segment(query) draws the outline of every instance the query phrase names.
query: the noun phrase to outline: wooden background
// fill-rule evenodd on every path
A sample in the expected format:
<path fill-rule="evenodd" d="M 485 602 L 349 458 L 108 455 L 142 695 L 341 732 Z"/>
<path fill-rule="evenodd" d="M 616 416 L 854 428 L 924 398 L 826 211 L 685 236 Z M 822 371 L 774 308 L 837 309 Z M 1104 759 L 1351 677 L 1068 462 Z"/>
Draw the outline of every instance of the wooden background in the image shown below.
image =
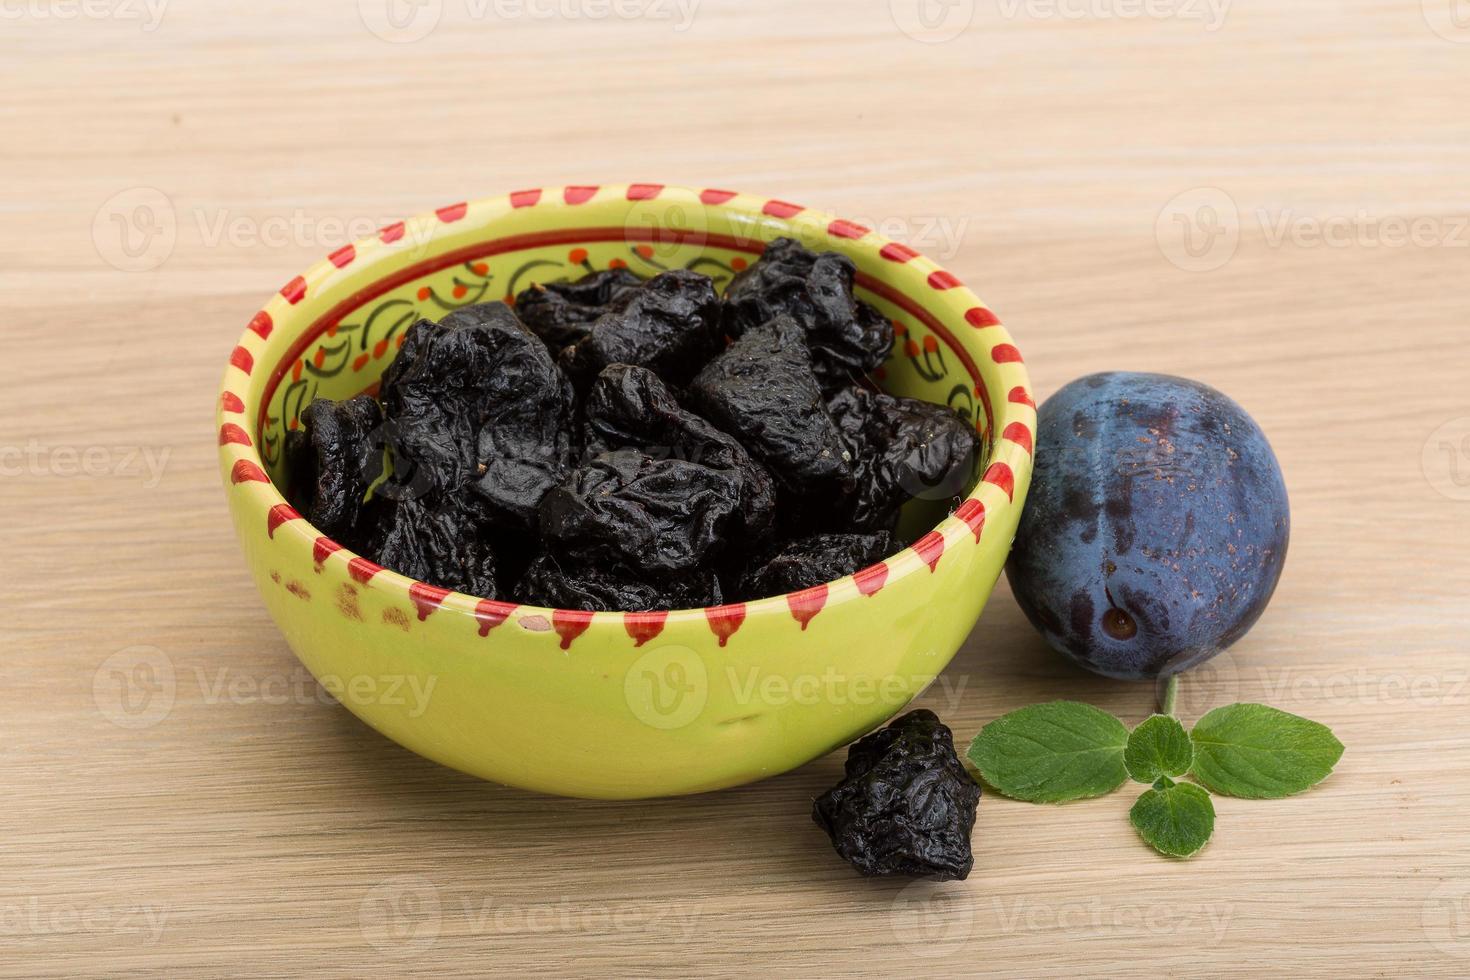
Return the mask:
<path fill-rule="evenodd" d="M 686 24 L 673 1 L 526 0 L 525 9 L 473 0 L 426 0 L 390 31 L 381 0 L 169 2 L 157 23 L 141 0 L 28 0 L 0 10 L 0 315 L 5 337 L 0 395 L 0 562 L 6 582 L 0 746 L 0 975 L 733 974 L 1257 975 L 1464 975 L 1470 972 L 1470 571 L 1470 395 L 1467 383 L 1470 12 L 1445 0 L 1149 0 L 961 0 L 929 10 L 941 36 L 922 35 L 913 0 L 702 0 Z M 1109 367 L 1174 372 L 1214 384 L 1244 403 L 1272 437 L 1292 491 L 1295 535 L 1277 600 L 1247 639 L 1186 683 L 1185 720 L 1232 699 L 1262 700 L 1331 724 L 1349 748 L 1337 773 L 1312 793 L 1284 802 L 1219 801 L 1216 839 L 1193 862 L 1168 862 L 1143 848 L 1125 821 L 1132 794 L 1056 809 L 983 799 L 970 881 L 945 887 L 859 880 L 808 818 L 811 799 L 837 778 L 840 754 L 759 785 L 697 798 L 632 804 L 562 801 L 480 783 L 413 757 L 318 698 L 253 594 L 231 533 L 216 472 L 211 410 L 227 352 L 264 296 L 350 235 L 445 202 L 528 186 L 630 179 L 752 189 L 866 221 L 942 259 L 1002 313 L 1045 396 L 1076 375 Z M 1153 693 L 1072 670 L 1042 648 L 1002 583 L 974 635 L 926 699 L 966 741 L 988 719 L 1037 699 L 1082 698 L 1139 721 Z"/>

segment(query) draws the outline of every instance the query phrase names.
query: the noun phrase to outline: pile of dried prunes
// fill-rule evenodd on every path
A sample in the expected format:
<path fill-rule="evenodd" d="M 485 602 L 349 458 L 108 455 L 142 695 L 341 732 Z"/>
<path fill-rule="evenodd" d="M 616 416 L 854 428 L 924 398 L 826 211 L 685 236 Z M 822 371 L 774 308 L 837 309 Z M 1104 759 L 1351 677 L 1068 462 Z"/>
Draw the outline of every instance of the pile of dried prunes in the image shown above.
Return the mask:
<path fill-rule="evenodd" d="M 286 480 L 292 502 L 322 533 L 394 571 L 456 592 L 541 606 L 596 611 L 692 608 L 781 594 L 847 576 L 899 550 L 895 534 L 900 507 L 916 496 L 935 499 L 963 495 L 979 461 L 980 443 L 969 422 L 943 406 L 879 393 L 866 379 L 886 358 L 894 341 L 892 323 L 853 294 L 855 265 L 838 253 L 814 254 L 792 239 L 780 239 L 718 295 L 709 277 L 682 269 L 643 281 L 623 267 L 593 273 L 580 280 L 532 286 L 514 300 L 471 306 L 412 326 L 374 397 L 313 401 L 286 440 Z"/>

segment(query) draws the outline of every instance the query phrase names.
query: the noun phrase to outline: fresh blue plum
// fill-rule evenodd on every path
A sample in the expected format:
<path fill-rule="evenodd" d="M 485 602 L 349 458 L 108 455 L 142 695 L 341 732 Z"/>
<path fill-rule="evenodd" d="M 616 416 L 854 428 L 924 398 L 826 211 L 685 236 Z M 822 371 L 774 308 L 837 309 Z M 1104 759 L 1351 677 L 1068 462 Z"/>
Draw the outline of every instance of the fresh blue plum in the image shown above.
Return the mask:
<path fill-rule="evenodd" d="M 1023 611 L 1052 647 L 1094 672 L 1121 679 L 1149 679 L 1180 672 L 1207 660 L 1242 637 L 1265 611 L 1282 571 L 1289 538 L 1289 505 L 1280 467 L 1261 429 L 1233 400 L 1204 384 L 1160 374 L 1113 372 L 1086 376 L 1060 389 L 1039 410 L 1035 466 L 1027 504 L 1006 572 Z"/>

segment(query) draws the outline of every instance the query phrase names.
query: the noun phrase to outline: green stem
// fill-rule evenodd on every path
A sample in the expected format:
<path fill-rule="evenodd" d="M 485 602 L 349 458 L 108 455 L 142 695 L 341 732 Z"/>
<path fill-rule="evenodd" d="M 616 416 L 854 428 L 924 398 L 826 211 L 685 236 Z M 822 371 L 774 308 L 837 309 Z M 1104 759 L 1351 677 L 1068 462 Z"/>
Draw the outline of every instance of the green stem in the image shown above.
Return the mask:
<path fill-rule="evenodd" d="M 1158 697 L 1158 713 L 1170 716 L 1174 716 L 1179 686 L 1179 675 L 1175 673 L 1168 676 Z"/>

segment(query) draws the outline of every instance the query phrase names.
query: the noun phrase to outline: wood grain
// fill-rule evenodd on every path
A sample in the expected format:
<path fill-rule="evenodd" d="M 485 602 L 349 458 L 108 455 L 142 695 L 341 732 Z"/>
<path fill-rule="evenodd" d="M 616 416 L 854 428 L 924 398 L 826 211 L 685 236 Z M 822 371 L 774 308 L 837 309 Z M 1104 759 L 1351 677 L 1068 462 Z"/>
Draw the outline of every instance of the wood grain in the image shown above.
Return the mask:
<path fill-rule="evenodd" d="M 1470 971 L 1470 568 L 1470 400 L 1465 347 L 1470 51 L 1437 0 L 1238 0 L 1214 31 L 1183 1 L 1138 18 L 1126 2 L 1026 2 L 974 3 L 968 29 L 942 44 L 911 39 L 885 0 L 704 0 L 689 26 L 645 16 L 475 16 L 485 5 L 445 0 L 439 27 L 417 43 L 387 43 L 367 31 L 357 3 L 172 1 L 154 30 L 129 16 L 63 18 L 64 3 L 6 7 L 0 68 L 0 298 L 6 339 L 0 405 L 5 707 L 0 714 L 0 974 L 210 976 L 979 973 L 1006 976 L 1464 975 Z M 1313 793 L 1277 803 L 1220 800 L 1216 840 L 1189 864 L 1152 857 L 1125 823 L 1129 796 L 1046 810 L 986 797 L 976 829 L 977 870 L 969 882 L 940 888 L 858 880 L 831 853 L 807 811 L 841 767 L 840 753 L 759 785 L 697 798 L 632 804 L 559 801 L 476 782 L 411 756 L 321 700 L 262 611 L 237 554 L 216 476 L 210 409 L 227 352 L 263 296 L 357 230 L 442 203 L 526 186 L 625 179 L 752 189 L 868 221 L 943 259 L 1005 317 L 1044 396 L 1080 373 L 1118 366 L 1190 375 L 1229 391 L 1265 426 L 1287 471 L 1296 525 L 1285 577 L 1271 610 L 1251 635 L 1186 686 L 1185 719 L 1226 701 L 1258 698 L 1331 724 L 1349 748 L 1337 774 Z M 1043 649 L 1002 583 L 974 636 L 926 698 L 964 739 L 997 714 L 1042 698 L 1083 698 L 1138 721 L 1151 709 L 1151 690 L 1084 676 Z M 1186 272 L 1169 202 L 1201 187 L 1222 191 L 1240 241 L 1218 269 Z M 153 187 L 176 221 L 166 261 L 128 273 L 110 214 Z M 172 708 L 146 728 L 117 726 L 114 667 L 150 661 L 173 670 Z M 1386 244 L 1398 222 L 1417 222 L 1418 243 Z"/>

